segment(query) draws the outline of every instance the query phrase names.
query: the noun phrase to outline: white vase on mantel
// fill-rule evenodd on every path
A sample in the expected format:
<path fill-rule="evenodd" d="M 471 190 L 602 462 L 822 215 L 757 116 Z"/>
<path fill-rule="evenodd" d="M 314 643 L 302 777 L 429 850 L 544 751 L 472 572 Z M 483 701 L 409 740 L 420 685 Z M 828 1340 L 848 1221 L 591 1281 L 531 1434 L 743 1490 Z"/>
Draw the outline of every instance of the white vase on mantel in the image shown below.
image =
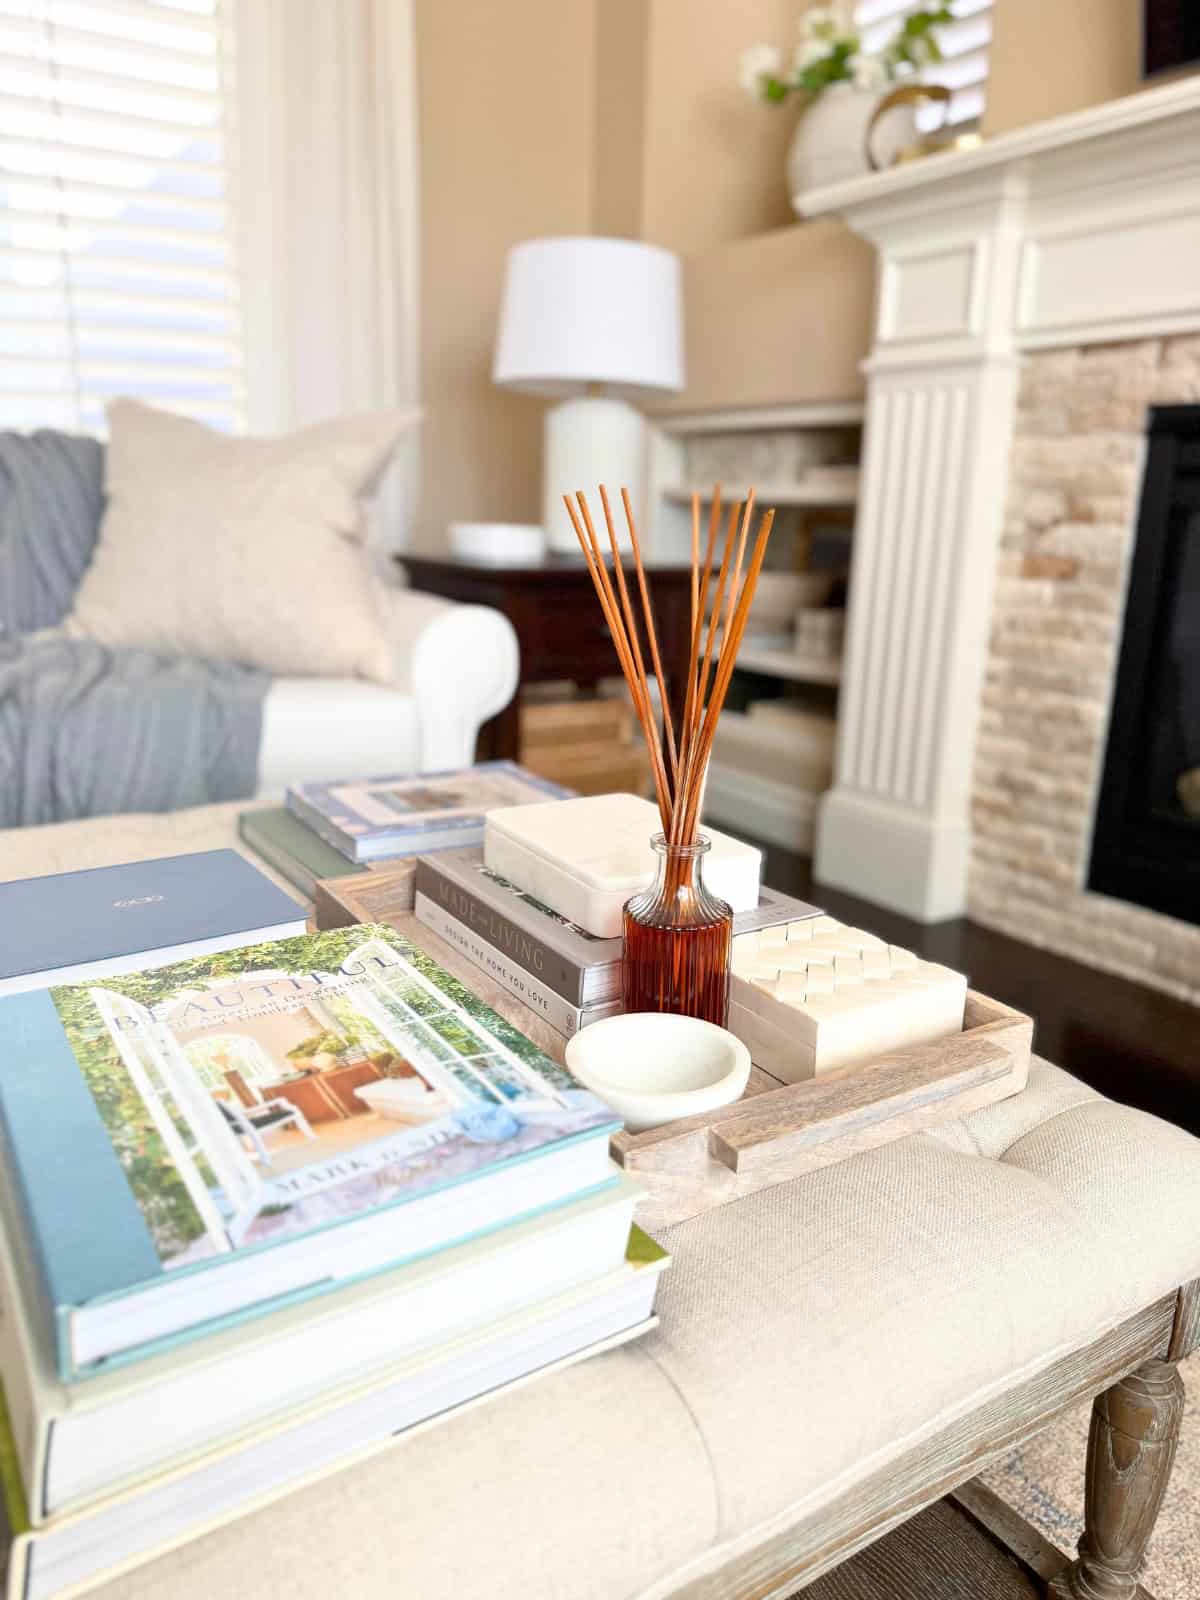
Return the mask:
<path fill-rule="evenodd" d="M 867 127 L 882 96 L 875 90 L 858 89 L 850 82 L 839 82 L 825 89 L 803 112 L 790 144 L 787 161 L 788 190 L 798 214 L 803 215 L 799 200 L 808 191 L 860 177 L 871 170 L 866 153 Z M 898 151 L 916 139 L 915 108 L 905 105 L 889 108 L 871 140 L 879 166 L 889 166 Z"/>

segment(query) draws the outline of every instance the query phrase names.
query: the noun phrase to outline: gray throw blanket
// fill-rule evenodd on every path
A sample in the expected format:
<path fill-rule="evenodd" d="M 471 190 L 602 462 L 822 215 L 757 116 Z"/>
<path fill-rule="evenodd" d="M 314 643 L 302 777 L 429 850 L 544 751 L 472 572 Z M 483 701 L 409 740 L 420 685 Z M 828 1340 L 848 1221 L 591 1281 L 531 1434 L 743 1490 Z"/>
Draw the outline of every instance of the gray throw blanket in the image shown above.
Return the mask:
<path fill-rule="evenodd" d="M 81 578 L 91 559 L 103 508 L 103 448 L 96 439 L 45 430 L 27 434 L 0 431 L 0 637 L 23 634 L 56 625 L 69 613 Z"/>
<path fill-rule="evenodd" d="M 244 797 L 255 790 L 263 698 L 270 683 L 265 675 L 238 667 L 189 659 L 167 660 L 142 651 L 110 650 L 92 641 L 53 637 L 0 641 L 0 826 L 8 827 L 135 811 L 156 811 Z"/>
<path fill-rule="evenodd" d="M 0 828 L 132 811 L 157 811 L 249 796 L 255 788 L 267 676 L 257 671 L 190 658 L 164 659 L 139 650 L 113 650 L 89 640 L 35 631 L 52 627 L 70 612 L 80 578 L 91 560 L 103 504 L 103 451 L 97 441 L 44 431 L 31 435 L 0 433 Z"/>

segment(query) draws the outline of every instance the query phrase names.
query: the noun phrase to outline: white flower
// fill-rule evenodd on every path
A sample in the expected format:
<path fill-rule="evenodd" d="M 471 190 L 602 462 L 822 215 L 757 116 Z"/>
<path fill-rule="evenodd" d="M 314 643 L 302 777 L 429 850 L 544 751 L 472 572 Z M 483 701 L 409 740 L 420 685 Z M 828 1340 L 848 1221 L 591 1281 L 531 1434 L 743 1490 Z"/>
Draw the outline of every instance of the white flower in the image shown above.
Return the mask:
<path fill-rule="evenodd" d="M 793 72 L 799 74 L 815 63 L 824 59 L 830 54 L 830 42 L 816 38 L 809 38 L 802 42 L 796 49 L 793 60 Z"/>
<path fill-rule="evenodd" d="M 853 34 L 854 28 L 852 17 L 846 5 L 811 5 L 800 18 L 801 33 L 811 39 L 820 39 L 831 42 Z"/>
<path fill-rule="evenodd" d="M 879 91 L 888 79 L 884 63 L 877 57 L 860 55 L 855 57 L 851 65 L 853 83 L 857 89 L 867 91 Z"/>
<path fill-rule="evenodd" d="M 739 80 L 743 89 L 755 96 L 762 94 L 762 80 L 767 77 L 778 77 L 782 66 L 782 54 L 776 47 L 764 43 L 746 49 L 739 59 Z"/>

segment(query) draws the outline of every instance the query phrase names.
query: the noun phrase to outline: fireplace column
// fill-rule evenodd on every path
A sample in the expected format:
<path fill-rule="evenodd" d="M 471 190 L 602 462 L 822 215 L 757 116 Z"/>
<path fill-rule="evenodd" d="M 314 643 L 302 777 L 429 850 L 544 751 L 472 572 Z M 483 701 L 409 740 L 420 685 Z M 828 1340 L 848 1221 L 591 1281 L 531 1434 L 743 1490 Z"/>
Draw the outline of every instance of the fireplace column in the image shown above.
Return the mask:
<path fill-rule="evenodd" d="M 878 246 L 880 258 L 876 335 L 869 359 L 862 487 L 853 548 L 849 613 L 834 785 L 820 807 L 815 866 L 818 880 L 927 922 L 963 914 L 966 905 L 970 785 L 1017 386 L 1012 319 L 1025 199 L 1024 179 L 1010 170 L 977 174 L 932 195 L 924 185 L 912 192 L 839 208 L 851 226 Z"/>

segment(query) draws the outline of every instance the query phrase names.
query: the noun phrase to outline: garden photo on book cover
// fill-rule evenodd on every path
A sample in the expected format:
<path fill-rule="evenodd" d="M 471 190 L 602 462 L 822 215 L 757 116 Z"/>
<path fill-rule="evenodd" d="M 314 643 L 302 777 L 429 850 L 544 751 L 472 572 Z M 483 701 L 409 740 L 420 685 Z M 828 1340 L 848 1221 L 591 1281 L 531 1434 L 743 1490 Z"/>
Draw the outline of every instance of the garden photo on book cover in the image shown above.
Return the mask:
<path fill-rule="evenodd" d="M 254 1245 L 266 1244 L 479 1174 L 496 1164 L 611 1123 L 612 1112 L 414 945 L 387 927 L 358 926 L 202 956 L 155 969 L 50 991 L 73 1052 L 164 1266 L 172 1267 Z"/>

